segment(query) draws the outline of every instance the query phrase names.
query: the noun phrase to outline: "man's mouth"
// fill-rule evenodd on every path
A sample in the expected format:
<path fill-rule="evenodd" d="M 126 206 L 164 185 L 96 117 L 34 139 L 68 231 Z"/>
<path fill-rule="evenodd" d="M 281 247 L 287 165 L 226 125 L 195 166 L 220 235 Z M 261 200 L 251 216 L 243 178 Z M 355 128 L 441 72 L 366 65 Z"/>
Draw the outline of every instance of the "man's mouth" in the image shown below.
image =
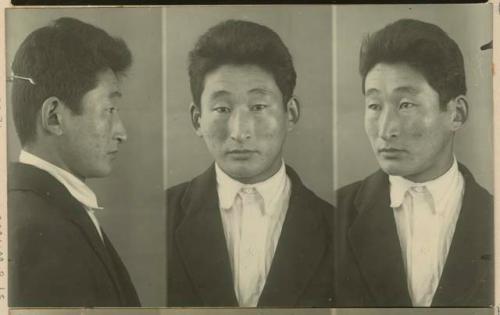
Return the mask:
<path fill-rule="evenodd" d="M 388 159 L 396 159 L 400 158 L 402 154 L 407 153 L 407 151 L 403 149 L 399 149 L 391 147 L 385 147 L 377 150 L 378 154 L 382 157 Z"/>
<path fill-rule="evenodd" d="M 232 149 L 234 150 L 230 150 L 229 149 L 228 154 L 241 154 L 254 153 L 258 152 L 256 150 L 244 149 Z"/>
<path fill-rule="evenodd" d="M 406 150 L 405 150 L 394 148 L 388 147 L 390 148 L 384 148 L 378 149 L 378 152 L 381 153 L 391 153 L 402 152 L 406 152 Z"/>
<path fill-rule="evenodd" d="M 239 158 L 246 158 L 258 152 L 256 150 L 244 149 L 234 149 L 233 150 L 229 150 L 226 154 L 230 156 L 238 159 Z"/>

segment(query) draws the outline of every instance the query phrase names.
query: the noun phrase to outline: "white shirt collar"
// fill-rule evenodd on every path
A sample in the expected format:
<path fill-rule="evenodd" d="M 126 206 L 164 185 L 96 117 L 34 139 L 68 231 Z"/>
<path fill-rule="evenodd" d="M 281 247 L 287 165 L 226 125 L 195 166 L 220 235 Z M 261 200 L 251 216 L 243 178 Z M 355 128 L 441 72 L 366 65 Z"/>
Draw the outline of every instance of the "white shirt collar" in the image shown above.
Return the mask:
<path fill-rule="evenodd" d="M 389 175 L 390 187 L 391 208 L 399 208 L 403 202 L 406 193 L 410 187 L 421 186 L 425 186 L 431 194 L 432 196 L 436 211 L 438 211 L 442 208 L 440 205 L 445 192 L 457 180 L 460 175 L 456 158 L 454 157 L 453 164 L 447 172 L 439 177 L 430 181 L 419 183 L 413 182 L 401 176 L 397 176 Z"/>
<path fill-rule="evenodd" d="M 85 183 L 69 172 L 43 159 L 22 149 L 19 158 L 20 163 L 31 165 L 47 172 L 58 180 L 62 184 L 63 184 L 72 196 L 89 209 L 104 209 L 98 206 L 96 195 L 94 193 Z"/>
<path fill-rule="evenodd" d="M 264 181 L 250 185 L 242 183 L 232 178 L 228 175 L 215 163 L 215 167 L 217 183 L 217 189 L 221 208 L 227 210 L 231 209 L 234 203 L 237 193 L 244 187 L 254 187 L 264 199 L 265 207 L 265 212 L 274 215 L 276 208 L 272 206 L 277 198 L 279 198 L 279 192 L 283 191 L 283 188 L 286 184 L 287 177 L 284 163 L 283 160 L 280 169 L 271 177 Z"/>

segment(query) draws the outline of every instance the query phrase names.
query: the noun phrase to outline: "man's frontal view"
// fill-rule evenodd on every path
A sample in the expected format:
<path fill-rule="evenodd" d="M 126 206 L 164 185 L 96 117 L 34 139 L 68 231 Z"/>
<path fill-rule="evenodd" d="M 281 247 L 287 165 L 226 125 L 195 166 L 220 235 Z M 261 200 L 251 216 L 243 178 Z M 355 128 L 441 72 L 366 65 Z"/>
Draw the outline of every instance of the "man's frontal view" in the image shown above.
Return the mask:
<path fill-rule="evenodd" d="M 268 27 L 248 21 L 228 20 L 213 27 L 201 36 L 189 56 L 189 75 L 193 100 L 190 106 L 191 120 L 197 135 L 202 138 L 215 162 L 204 173 L 190 181 L 167 189 L 168 233 L 168 306 L 306 306 L 329 307 L 333 300 L 333 255 L 331 231 L 332 206 L 318 197 L 303 185 L 295 171 L 284 163 L 282 153 L 287 134 L 294 128 L 300 117 L 299 104 L 293 95 L 296 79 L 296 74 L 290 53 L 278 35 Z"/>
<path fill-rule="evenodd" d="M 466 95 L 466 84 L 463 56 L 456 42 L 436 25 L 415 20 L 403 19 L 390 24 L 366 38 L 361 47 L 359 66 L 364 97 L 364 127 L 380 169 L 363 180 L 341 188 L 338 193 L 338 219 L 337 229 L 340 255 L 339 265 L 338 300 L 340 306 L 417 307 L 442 306 L 452 307 L 465 306 L 487 306 L 493 304 L 493 197 L 477 183 L 468 169 L 457 160 L 454 151 L 454 136 L 467 120 L 469 111 L 482 104 L 469 105 Z"/>

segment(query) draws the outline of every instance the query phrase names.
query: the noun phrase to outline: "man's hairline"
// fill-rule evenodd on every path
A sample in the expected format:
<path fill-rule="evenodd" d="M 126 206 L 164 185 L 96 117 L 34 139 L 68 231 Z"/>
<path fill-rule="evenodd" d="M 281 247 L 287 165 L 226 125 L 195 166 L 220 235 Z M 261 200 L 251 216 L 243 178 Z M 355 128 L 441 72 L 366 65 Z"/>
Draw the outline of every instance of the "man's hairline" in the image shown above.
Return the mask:
<path fill-rule="evenodd" d="M 205 82 L 206 78 L 209 74 L 214 72 L 224 66 L 233 66 L 240 67 L 249 66 L 253 66 L 257 67 L 267 73 L 270 74 L 273 79 L 275 84 L 282 95 L 283 105 L 286 110 L 286 105 L 290 100 L 294 98 L 293 90 L 289 99 L 285 101 L 284 97 L 283 92 L 278 84 L 278 83 L 273 72 L 269 70 L 261 64 L 254 62 L 240 62 L 242 63 L 234 62 L 221 62 L 216 66 L 212 69 L 204 73 L 201 86 L 202 86 L 200 93 L 200 104 L 195 103 L 194 95 L 192 95 L 192 103 L 201 111 L 201 100 L 203 93 L 205 89 Z"/>
<path fill-rule="evenodd" d="M 400 64 L 405 65 L 409 67 L 420 74 L 424 79 L 427 84 L 437 93 L 439 102 L 439 107 L 441 111 L 446 111 L 447 104 L 452 100 L 462 95 L 467 96 L 464 94 L 458 94 L 450 97 L 445 103 L 441 103 L 441 93 L 434 88 L 430 83 L 426 76 L 421 70 L 414 66 L 408 61 L 398 61 L 392 62 L 384 61 L 380 61 L 371 66 L 370 68 L 365 74 L 362 78 L 362 85 L 363 89 L 362 92 L 363 96 L 366 96 L 366 78 L 371 71 L 378 65 L 380 64 L 395 65 Z M 466 79 L 465 71 L 464 73 L 464 79 Z"/>

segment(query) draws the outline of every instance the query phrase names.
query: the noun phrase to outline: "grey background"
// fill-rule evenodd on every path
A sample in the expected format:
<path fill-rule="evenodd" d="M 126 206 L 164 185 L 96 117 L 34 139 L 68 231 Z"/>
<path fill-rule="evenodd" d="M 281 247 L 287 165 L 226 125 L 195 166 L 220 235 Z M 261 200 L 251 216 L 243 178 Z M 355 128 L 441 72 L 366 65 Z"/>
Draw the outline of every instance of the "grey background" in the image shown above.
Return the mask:
<path fill-rule="evenodd" d="M 493 193 L 493 144 L 492 135 L 493 131 L 492 80 L 492 50 L 481 51 L 480 47 L 492 39 L 491 5 L 416 5 L 338 6 L 336 13 L 336 20 L 337 56 L 335 72 L 338 84 L 336 102 L 337 119 L 335 147 L 337 166 L 336 171 L 336 188 L 364 178 L 376 170 L 378 166 L 363 128 L 364 99 L 361 90 L 361 79 L 358 73 L 358 61 L 360 44 L 364 35 L 378 30 L 390 23 L 402 18 L 414 18 L 438 25 L 456 41 L 464 56 L 469 102 L 469 119 L 455 137 L 455 151 L 457 159 L 466 165 L 479 183 Z"/>
<path fill-rule="evenodd" d="M 113 36 L 123 37 L 133 54 L 133 64 L 123 83 L 123 105 L 120 109 L 120 114 L 128 134 L 128 141 L 122 145 L 111 176 L 107 178 L 88 180 L 89 185 L 95 192 L 104 210 L 96 212 L 99 222 L 110 238 L 122 258 L 130 273 L 144 307 L 165 305 L 166 293 L 165 256 L 166 248 L 165 239 L 163 179 L 162 174 L 162 108 L 161 43 L 161 11 L 157 9 L 101 9 L 8 9 L 6 14 L 7 42 L 6 69 L 9 73 L 13 57 L 20 44 L 29 33 L 55 19 L 65 16 L 74 17 L 103 29 Z M 20 148 L 13 122 L 9 118 L 8 125 L 8 160 L 17 160 Z M 9 107 L 7 115 L 12 115 Z"/>
<path fill-rule="evenodd" d="M 196 136 L 190 121 L 189 106 L 191 99 L 187 69 L 187 56 L 198 38 L 210 27 L 227 19 L 243 19 L 266 25 L 278 33 L 292 54 L 297 74 L 297 84 L 295 93 L 301 104 L 301 117 L 297 126 L 288 136 L 284 152 L 285 162 L 293 167 L 307 186 L 322 198 L 331 202 L 333 198 L 332 127 L 332 77 L 331 73 L 332 57 L 332 33 L 331 6 L 289 6 L 199 7 L 169 7 L 166 11 L 167 36 L 165 40 L 167 44 L 166 68 L 167 72 L 167 118 L 166 122 L 167 144 L 167 173 L 165 174 L 167 187 L 189 180 L 204 171 L 213 161 L 202 139 Z"/>

